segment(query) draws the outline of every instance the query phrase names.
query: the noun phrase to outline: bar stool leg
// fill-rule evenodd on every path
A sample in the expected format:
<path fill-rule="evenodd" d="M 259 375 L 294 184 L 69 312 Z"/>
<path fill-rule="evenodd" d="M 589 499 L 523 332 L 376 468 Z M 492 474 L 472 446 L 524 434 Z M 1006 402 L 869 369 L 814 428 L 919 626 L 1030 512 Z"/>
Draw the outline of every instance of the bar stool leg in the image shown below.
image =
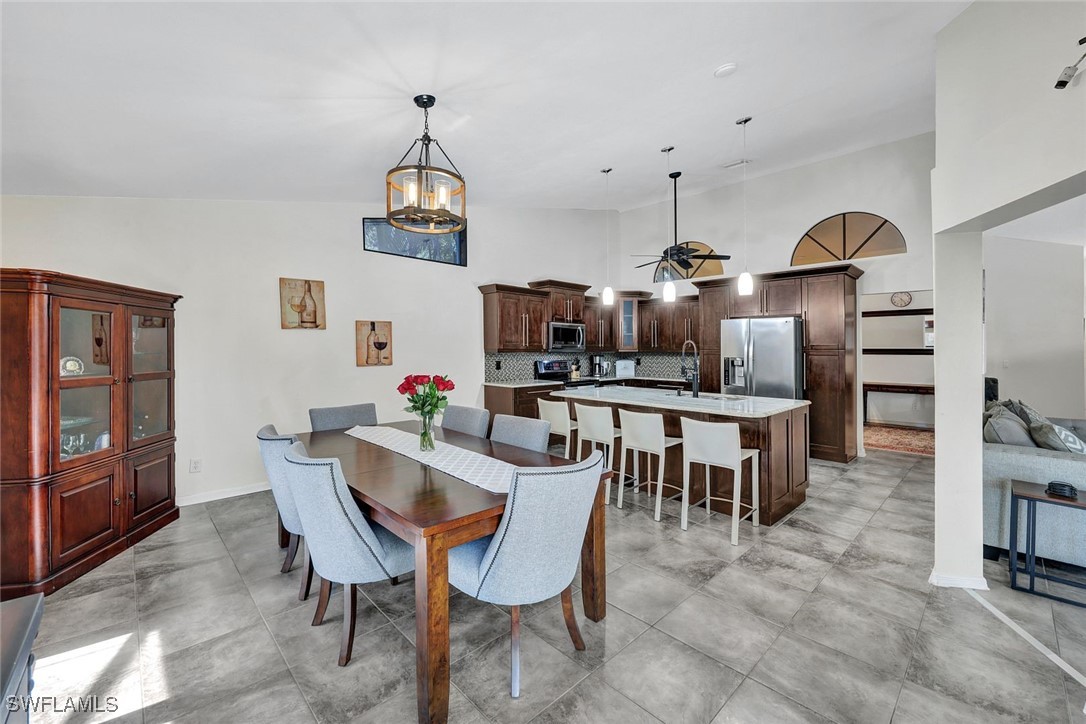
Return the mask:
<path fill-rule="evenodd" d="M 570 460 L 570 451 L 572 439 L 572 429 L 565 437 L 565 458 Z"/>
<path fill-rule="evenodd" d="M 705 499 L 704 499 L 707 516 L 711 515 L 711 509 L 710 505 L 711 501 L 710 472 L 710 465 L 706 463 L 705 468 Z"/>
<path fill-rule="evenodd" d="M 754 527 L 759 527 L 760 491 L 760 465 L 759 461 L 760 451 L 756 450 L 751 458 L 752 472 L 752 486 L 753 524 Z"/>
<path fill-rule="evenodd" d="M 686 460 L 684 455 L 683 468 L 683 477 L 680 526 L 682 530 L 687 530 L 688 526 L 688 504 L 690 473 L 690 463 Z"/>
<path fill-rule="evenodd" d="M 626 454 L 626 450 L 624 447 L 621 452 L 620 471 L 618 484 L 617 503 L 617 507 L 621 509 L 623 506 L 623 497 L 625 484 Z"/>
<path fill-rule="evenodd" d="M 639 461 L 640 451 L 635 449 L 632 451 L 633 461 L 633 470 L 634 484 L 633 493 L 636 497 L 639 493 L 641 481 L 640 482 L 639 467 Z"/>
<path fill-rule="evenodd" d="M 657 483 L 656 494 L 655 521 L 660 521 L 662 509 L 662 500 L 663 484 L 662 480 L 663 474 L 665 455 L 665 451 L 662 450 L 658 456 Z M 651 471 L 651 456 L 649 465 Z M 651 488 L 651 480 L 650 482 L 650 490 Z"/>
<path fill-rule="evenodd" d="M 732 517 L 731 545 L 737 546 L 739 537 L 739 525 L 742 515 L 740 511 L 740 507 L 742 480 L 742 470 L 741 463 L 739 469 L 733 471 L 733 480 Z"/>

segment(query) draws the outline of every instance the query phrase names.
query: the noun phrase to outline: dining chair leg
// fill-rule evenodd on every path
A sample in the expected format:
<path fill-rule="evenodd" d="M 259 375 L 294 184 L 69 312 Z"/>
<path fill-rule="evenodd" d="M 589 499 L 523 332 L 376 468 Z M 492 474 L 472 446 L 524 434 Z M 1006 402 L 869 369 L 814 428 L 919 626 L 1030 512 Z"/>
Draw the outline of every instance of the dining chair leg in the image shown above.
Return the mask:
<path fill-rule="evenodd" d="M 299 546 L 300 536 L 291 532 L 289 539 L 288 547 L 283 565 L 281 569 L 281 573 L 287 573 L 293 565 Z"/>
<path fill-rule="evenodd" d="M 322 578 L 315 615 L 311 625 L 317 626 L 322 624 L 330 600 L 332 581 Z"/>
<path fill-rule="evenodd" d="M 561 593 L 561 599 L 564 617 L 568 632 L 576 650 L 583 651 L 586 647 L 577 622 L 572 599 L 572 586 L 565 588 Z"/>
<path fill-rule="evenodd" d="M 731 511 L 732 517 L 731 544 L 738 547 L 739 531 L 739 524 L 742 517 L 740 505 L 741 498 L 742 476 L 741 464 L 738 470 L 733 471 L 733 494 Z"/>
<path fill-rule="evenodd" d="M 353 649 L 357 603 L 357 584 L 343 584 L 344 606 L 341 647 L 338 663 L 340 667 L 344 666 L 350 661 Z"/>
<path fill-rule="evenodd" d="M 662 509 L 663 475 L 665 456 L 665 452 L 662 451 L 658 456 L 657 483 L 656 494 L 655 521 L 660 521 Z M 648 462 L 649 469 L 651 474 L 651 457 Z M 650 476 L 650 491 L 651 489 L 651 475 Z"/>
<path fill-rule="evenodd" d="M 690 471 L 690 463 L 686 460 L 684 454 L 683 471 L 682 496 L 681 501 L 681 511 L 680 526 L 682 530 L 688 530 L 688 515 Z"/>
<path fill-rule="evenodd" d="M 520 606 L 511 606 L 511 694 L 512 698 L 519 698 L 520 690 Z"/>
<path fill-rule="evenodd" d="M 621 509 L 623 506 L 623 499 L 625 484 L 625 480 L 626 476 L 625 472 L 626 468 L 626 450 L 624 447 L 621 451 L 620 470 L 618 483 L 617 502 L 617 507 Z M 636 453 L 634 453 L 635 457 L 636 459 Z"/>
<path fill-rule="evenodd" d="M 298 596 L 299 600 L 303 601 L 307 600 L 311 589 L 314 572 L 313 565 L 307 545 L 304 554 L 304 564 L 305 570 L 302 577 L 301 585 Z"/>

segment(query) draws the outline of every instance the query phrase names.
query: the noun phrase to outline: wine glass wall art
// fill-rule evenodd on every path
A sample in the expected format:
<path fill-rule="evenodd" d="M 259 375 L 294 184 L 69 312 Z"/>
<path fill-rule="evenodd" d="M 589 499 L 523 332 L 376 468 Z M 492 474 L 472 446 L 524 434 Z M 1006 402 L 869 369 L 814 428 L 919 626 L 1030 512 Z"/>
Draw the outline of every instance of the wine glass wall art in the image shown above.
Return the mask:
<path fill-rule="evenodd" d="M 326 329 L 324 281 L 315 280 L 279 278 L 281 329 Z"/>
<path fill-rule="evenodd" d="M 381 366 L 391 366 L 393 361 L 392 340 L 392 323 L 388 321 L 356 321 L 356 365 L 360 367 Z"/>

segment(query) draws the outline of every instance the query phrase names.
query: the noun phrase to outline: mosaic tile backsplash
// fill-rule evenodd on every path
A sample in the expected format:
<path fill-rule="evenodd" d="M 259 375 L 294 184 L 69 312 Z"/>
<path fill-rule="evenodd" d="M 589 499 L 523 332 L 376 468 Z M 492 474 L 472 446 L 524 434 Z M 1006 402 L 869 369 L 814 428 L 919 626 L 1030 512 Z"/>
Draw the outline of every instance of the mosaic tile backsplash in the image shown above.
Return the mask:
<path fill-rule="evenodd" d="M 589 354 L 585 353 L 487 353 L 485 357 L 485 382 L 510 382 L 534 378 L 536 360 L 544 359 L 566 359 L 579 361 L 582 366 L 582 374 L 588 374 L 587 366 Z M 678 379 L 680 375 L 680 356 L 676 354 L 644 353 L 632 353 L 626 354 L 604 353 L 603 358 L 611 363 L 612 375 L 615 359 L 639 359 L 640 363 L 635 367 L 635 375 L 640 376 Z"/>

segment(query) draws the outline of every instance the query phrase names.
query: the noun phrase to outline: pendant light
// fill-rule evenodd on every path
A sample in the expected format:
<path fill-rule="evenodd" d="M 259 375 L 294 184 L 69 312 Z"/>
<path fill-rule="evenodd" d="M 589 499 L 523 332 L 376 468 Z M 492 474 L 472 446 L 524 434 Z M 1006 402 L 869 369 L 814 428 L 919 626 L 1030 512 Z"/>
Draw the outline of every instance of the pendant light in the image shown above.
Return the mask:
<path fill-rule="evenodd" d="M 466 227 L 466 187 L 463 177 L 437 141 L 429 135 L 429 111 L 436 103 L 435 96 L 423 94 L 413 99 L 416 106 L 424 111 L 424 127 L 422 136 L 417 138 L 400 160 L 386 175 L 386 219 L 393 226 L 403 230 L 427 234 L 440 234 L 460 231 Z M 452 170 L 432 165 L 430 149 L 431 144 L 435 145 Z M 404 165 L 405 159 L 421 144 L 417 162 Z"/>
<path fill-rule="evenodd" d="M 605 279 L 609 282 L 610 274 L 610 264 L 609 260 L 610 256 L 610 238 L 609 193 L 609 175 L 613 168 L 600 169 L 604 175 L 605 181 L 605 199 L 604 208 L 606 216 L 606 232 L 605 241 L 606 245 L 605 249 L 606 269 Z M 601 294 L 601 298 L 603 306 L 613 306 L 615 297 L 614 291 L 608 282 Z"/>
<path fill-rule="evenodd" d="M 748 162 L 743 164 L 742 194 L 743 212 L 744 270 L 738 278 L 737 287 L 738 294 L 742 296 L 749 296 L 753 294 L 753 278 L 747 268 L 749 257 L 747 233 L 747 208 L 746 187 Z M 742 127 L 743 139 L 743 160 L 748 159 L 747 152 L 746 127 L 753 117 L 744 117 L 735 122 Z"/>
<path fill-rule="evenodd" d="M 669 177 L 672 181 L 675 191 L 673 197 L 673 237 L 672 242 L 669 247 L 677 244 L 677 191 L 676 180 L 681 174 L 681 172 L 670 172 L 670 152 L 675 149 L 672 145 L 660 150 L 666 154 Z M 664 284 L 662 292 L 663 301 L 667 303 L 676 301 L 677 293 L 676 287 L 673 281 L 669 279 Z"/>

